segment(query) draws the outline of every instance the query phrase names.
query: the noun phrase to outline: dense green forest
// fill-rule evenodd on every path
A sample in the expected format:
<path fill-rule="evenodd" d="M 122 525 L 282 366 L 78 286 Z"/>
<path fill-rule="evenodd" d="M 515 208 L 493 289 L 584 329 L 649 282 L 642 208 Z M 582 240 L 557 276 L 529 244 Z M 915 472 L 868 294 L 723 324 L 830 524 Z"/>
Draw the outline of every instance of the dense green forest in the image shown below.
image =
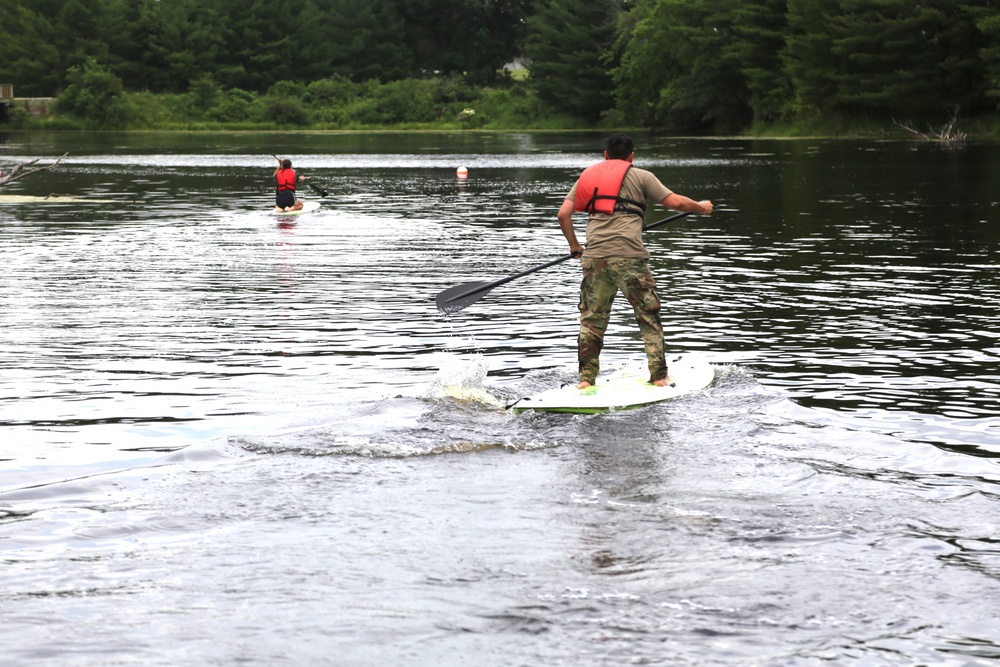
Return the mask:
<path fill-rule="evenodd" d="M 257 0 L 0 0 L 0 82 L 14 84 L 17 96 L 57 97 L 56 116 L 104 127 L 144 127 L 213 122 L 216 126 L 375 127 L 444 123 L 464 127 L 631 125 L 687 134 L 737 133 L 768 127 L 859 122 L 873 125 L 942 123 L 957 112 L 965 120 L 985 122 L 994 132 L 1000 98 L 1000 0 L 517 0 L 286 0 L 278 5 Z M 525 62 L 527 79 L 512 77 L 503 67 L 512 62 Z"/>

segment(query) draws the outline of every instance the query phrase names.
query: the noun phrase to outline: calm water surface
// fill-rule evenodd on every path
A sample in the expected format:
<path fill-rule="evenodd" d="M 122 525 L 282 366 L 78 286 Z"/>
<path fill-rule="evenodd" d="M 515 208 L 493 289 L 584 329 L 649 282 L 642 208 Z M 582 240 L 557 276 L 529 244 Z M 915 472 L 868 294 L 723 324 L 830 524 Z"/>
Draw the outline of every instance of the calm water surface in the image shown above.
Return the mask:
<path fill-rule="evenodd" d="M 574 176 L 600 153 L 600 134 L 0 135 L 0 168 L 37 156 L 68 155 L 59 170 L 18 181 L 2 194 L 75 196 L 83 201 L 0 205 L 0 665 L 994 665 L 1000 658 L 1000 275 L 1000 145 L 972 144 L 961 151 L 908 142 L 689 140 L 640 137 L 636 161 L 681 194 L 715 200 L 714 216 L 692 216 L 647 234 L 671 350 L 705 353 L 716 365 L 717 381 L 708 391 L 671 403 L 605 416 L 514 415 L 504 407 L 518 398 L 574 379 L 578 264 L 567 262 L 500 287 L 465 312 L 438 314 L 433 295 L 461 282 L 502 278 L 566 254 L 554 215 Z M 267 215 L 275 151 L 331 192 L 318 212 L 290 220 Z M 618 305 L 602 359 L 607 371 L 642 362 L 641 340 L 627 306 Z"/>

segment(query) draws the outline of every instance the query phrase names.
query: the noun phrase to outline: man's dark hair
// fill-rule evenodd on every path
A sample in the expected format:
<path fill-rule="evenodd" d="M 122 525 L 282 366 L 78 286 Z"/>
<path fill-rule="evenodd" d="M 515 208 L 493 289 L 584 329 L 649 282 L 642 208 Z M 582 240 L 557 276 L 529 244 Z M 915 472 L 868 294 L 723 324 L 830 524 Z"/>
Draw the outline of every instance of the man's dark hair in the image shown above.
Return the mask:
<path fill-rule="evenodd" d="M 617 133 L 612 135 L 607 139 L 605 147 L 609 159 L 627 160 L 629 156 L 635 151 L 635 145 L 632 139 L 628 136 L 622 133 Z"/>

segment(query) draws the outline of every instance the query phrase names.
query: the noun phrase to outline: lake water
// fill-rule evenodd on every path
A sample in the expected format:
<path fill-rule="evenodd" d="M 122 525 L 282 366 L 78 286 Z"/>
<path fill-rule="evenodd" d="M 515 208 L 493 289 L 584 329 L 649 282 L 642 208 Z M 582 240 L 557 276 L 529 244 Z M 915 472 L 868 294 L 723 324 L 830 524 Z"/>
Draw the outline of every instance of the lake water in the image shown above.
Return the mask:
<path fill-rule="evenodd" d="M 826 665 L 993 665 L 1000 659 L 1000 145 L 974 143 L 955 151 L 928 143 L 833 140 L 682 140 L 639 135 L 636 161 L 681 194 L 715 201 L 716 214 L 687 218 L 647 233 L 670 350 L 703 353 L 716 365 L 717 381 L 703 393 L 643 409 L 596 416 L 515 414 L 504 408 L 517 398 L 574 380 L 579 265 L 568 261 L 503 285 L 466 310 L 445 317 L 433 305 L 436 293 L 465 281 L 501 279 L 566 254 L 554 214 L 577 173 L 600 155 L 599 134 L 0 134 L 0 166 L 68 153 L 60 168 L 9 185 L 2 194 L 74 196 L 83 202 L 0 203 L 0 664 L 7 665 Z M 292 220 L 268 216 L 275 151 L 330 192 L 319 211 Z M 643 363 L 641 340 L 628 307 L 617 304 L 602 360 L 607 371 Z"/>

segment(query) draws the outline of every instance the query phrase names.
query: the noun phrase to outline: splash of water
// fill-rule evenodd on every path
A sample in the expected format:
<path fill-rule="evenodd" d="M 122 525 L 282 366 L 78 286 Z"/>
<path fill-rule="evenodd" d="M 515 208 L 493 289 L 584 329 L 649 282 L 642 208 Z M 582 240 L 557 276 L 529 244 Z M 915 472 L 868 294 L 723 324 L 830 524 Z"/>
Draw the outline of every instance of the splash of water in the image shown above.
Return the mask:
<path fill-rule="evenodd" d="M 494 407 L 502 408 L 505 404 L 485 387 L 485 382 L 489 367 L 487 359 L 483 355 L 461 356 L 442 352 L 438 357 L 439 369 L 429 389 L 429 398 L 448 398 L 463 402 L 479 403 Z"/>

